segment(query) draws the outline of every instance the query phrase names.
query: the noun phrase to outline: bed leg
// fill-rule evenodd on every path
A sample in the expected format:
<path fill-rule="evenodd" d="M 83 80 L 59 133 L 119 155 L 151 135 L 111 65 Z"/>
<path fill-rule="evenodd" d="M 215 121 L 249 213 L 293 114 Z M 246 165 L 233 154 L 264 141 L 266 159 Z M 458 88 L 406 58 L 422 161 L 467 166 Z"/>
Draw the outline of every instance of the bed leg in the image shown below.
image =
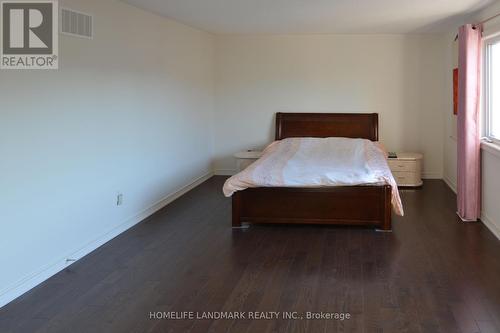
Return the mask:
<path fill-rule="evenodd" d="M 240 228 L 242 227 L 240 215 L 241 197 L 241 196 L 240 192 L 236 192 L 232 197 L 232 227 L 235 228 Z"/>
<path fill-rule="evenodd" d="M 382 222 L 377 230 L 377 231 L 384 232 L 392 232 L 392 208 L 391 204 L 392 194 L 392 188 L 389 186 L 385 186 L 384 189 L 384 199 L 383 208 L 384 206 L 383 213 L 383 218 Z"/>

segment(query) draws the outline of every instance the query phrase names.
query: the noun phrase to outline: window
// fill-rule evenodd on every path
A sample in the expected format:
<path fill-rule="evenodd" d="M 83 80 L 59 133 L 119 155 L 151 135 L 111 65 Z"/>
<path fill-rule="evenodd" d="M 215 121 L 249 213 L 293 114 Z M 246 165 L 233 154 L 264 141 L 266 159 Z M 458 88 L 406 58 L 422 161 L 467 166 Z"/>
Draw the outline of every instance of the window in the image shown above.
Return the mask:
<path fill-rule="evenodd" d="M 485 135 L 492 140 L 500 143 L 500 37 L 485 39 L 485 88 L 484 92 L 485 102 Z"/>

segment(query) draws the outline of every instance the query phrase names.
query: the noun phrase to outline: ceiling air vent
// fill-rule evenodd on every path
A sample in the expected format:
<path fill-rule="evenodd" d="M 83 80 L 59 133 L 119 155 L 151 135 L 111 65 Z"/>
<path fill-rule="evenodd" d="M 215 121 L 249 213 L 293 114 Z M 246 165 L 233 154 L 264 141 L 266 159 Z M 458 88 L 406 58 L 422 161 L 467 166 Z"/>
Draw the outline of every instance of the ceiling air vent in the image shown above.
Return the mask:
<path fill-rule="evenodd" d="M 68 35 L 91 39 L 93 38 L 93 17 L 90 15 L 63 8 L 61 10 L 61 32 Z"/>

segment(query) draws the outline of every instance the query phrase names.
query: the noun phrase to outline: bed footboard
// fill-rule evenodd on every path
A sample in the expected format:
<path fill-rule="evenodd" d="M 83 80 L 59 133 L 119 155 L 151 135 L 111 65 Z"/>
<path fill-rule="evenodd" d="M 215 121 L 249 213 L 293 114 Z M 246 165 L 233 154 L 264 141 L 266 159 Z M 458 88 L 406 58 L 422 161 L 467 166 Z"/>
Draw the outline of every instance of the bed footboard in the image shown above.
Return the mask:
<path fill-rule="evenodd" d="M 243 222 L 252 223 L 287 223 L 373 226 L 384 231 L 391 231 L 391 220 L 392 215 L 391 202 L 391 188 L 388 184 L 383 186 L 356 186 L 313 188 L 254 188 L 234 193 L 232 200 L 232 227 L 241 227 Z"/>

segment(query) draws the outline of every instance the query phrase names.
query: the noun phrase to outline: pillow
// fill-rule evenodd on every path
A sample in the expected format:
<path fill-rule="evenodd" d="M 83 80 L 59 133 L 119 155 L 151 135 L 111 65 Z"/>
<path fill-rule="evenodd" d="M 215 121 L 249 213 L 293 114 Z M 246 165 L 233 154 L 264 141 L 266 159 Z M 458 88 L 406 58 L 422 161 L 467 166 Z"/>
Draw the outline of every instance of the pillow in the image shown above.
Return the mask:
<path fill-rule="evenodd" d="M 384 154 L 385 157 L 388 158 L 388 152 L 384 145 L 382 143 L 378 142 L 374 142 L 375 146 L 379 148 Z"/>

